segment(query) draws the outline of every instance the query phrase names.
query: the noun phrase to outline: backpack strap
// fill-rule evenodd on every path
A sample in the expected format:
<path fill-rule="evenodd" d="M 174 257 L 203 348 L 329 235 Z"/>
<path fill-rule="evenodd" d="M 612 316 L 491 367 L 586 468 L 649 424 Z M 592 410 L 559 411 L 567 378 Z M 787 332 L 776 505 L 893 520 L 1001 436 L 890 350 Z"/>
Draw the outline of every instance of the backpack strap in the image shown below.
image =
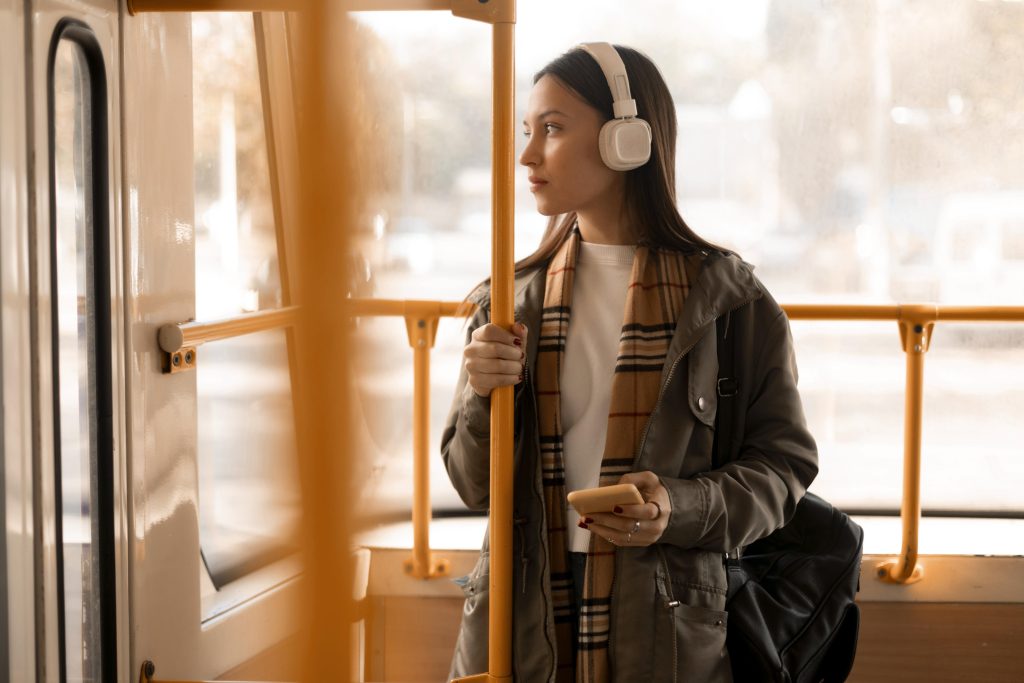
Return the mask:
<path fill-rule="evenodd" d="M 735 398 L 738 392 L 738 381 L 735 376 L 735 345 L 728 337 L 731 312 L 717 318 L 716 325 L 718 365 L 717 393 L 718 397 L 714 438 L 712 448 L 712 466 L 715 470 L 730 460 L 736 407 Z M 728 597 L 730 600 L 745 581 L 739 561 L 742 549 L 738 548 L 726 554 L 725 559 L 729 584 Z"/>
<path fill-rule="evenodd" d="M 734 398 L 738 392 L 738 382 L 735 376 L 735 346 L 728 337 L 728 330 L 731 312 L 718 317 L 716 321 L 717 351 L 719 368 L 718 372 L 717 389 L 718 398 L 712 460 L 713 468 L 717 469 L 730 459 L 736 405 Z"/>

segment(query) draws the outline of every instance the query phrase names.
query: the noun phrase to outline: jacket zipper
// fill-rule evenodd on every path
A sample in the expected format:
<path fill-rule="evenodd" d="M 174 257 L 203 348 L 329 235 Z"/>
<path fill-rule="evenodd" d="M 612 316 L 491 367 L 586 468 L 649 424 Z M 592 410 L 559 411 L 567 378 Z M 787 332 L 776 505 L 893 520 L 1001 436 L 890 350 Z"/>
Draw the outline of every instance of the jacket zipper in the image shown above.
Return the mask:
<path fill-rule="evenodd" d="M 549 682 L 554 682 L 557 672 L 557 668 L 554 664 L 556 659 L 555 648 L 550 631 L 550 626 L 548 618 L 550 612 L 548 595 L 542 589 L 541 593 L 544 603 L 544 632 L 551 655 L 552 668 L 548 678 Z M 539 437 L 539 415 L 535 397 L 531 391 L 529 396 L 536 427 L 533 431 L 537 457 L 542 459 Z M 541 564 L 542 568 L 549 565 L 550 560 L 547 556 L 548 550 L 547 539 L 542 537 L 538 545 L 543 559 Z M 528 356 L 524 348 L 524 364 L 522 390 L 526 392 L 530 381 L 530 375 L 528 363 Z M 541 491 L 540 500 L 541 507 L 544 507 L 543 491 Z M 537 466 L 541 466 L 540 459 Z M 536 487 L 533 494 L 537 494 Z"/>
<path fill-rule="evenodd" d="M 678 678 L 678 644 L 675 638 L 675 634 L 674 609 L 681 604 L 675 598 L 671 586 L 669 570 L 664 550 L 660 545 L 656 545 L 656 550 L 661 561 L 664 573 L 665 606 L 667 613 L 669 624 L 669 633 L 672 637 L 673 653 L 673 663 L 672 670 L 674 683 Z"/>

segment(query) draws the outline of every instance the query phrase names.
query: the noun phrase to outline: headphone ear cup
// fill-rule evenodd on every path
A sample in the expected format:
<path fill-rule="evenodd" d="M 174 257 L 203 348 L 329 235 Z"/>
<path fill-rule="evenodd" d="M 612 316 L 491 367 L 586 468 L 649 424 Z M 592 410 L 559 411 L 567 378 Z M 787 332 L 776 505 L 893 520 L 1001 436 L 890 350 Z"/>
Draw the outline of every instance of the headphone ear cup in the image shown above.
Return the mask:
<path fill-rule="evenodd" d="M 644 165 L 650 159 L 652 135 L 649 124 L 641 119 L 631 118 L 629 119 L 613 119 L 605 123 L 600 132 L 599 139 L 599 147 L 602 159 L 607 167 L 617 171 L 629 171 Z"/>

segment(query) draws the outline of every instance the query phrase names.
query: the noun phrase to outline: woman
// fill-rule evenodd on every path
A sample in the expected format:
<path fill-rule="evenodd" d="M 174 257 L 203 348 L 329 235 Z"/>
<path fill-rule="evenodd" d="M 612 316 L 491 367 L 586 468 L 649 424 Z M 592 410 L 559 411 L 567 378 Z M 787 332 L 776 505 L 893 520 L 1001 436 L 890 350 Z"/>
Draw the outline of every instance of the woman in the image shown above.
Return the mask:
<path fill-rule="evenodd" d="M 514 597 L 513 661 L 515 681 L 729 681 L 731 672 L 725 647 L 727 582 L 722 555 L 773 532 L 787 520 L 817 472 L 816 446 L 805 426 L 787 317 L 743 260 L 697 237 L 677 212 L 674 194 L 676 124 L 672 99 L 656 67 L 641 53 L 617 45 L 618 66 L 608 44 L 589 44 L 562 55 L 536 74 L 523 129 L 529 140 L 519 162 L 527 168 L 539 212 L 552 218 L 537 252 L 516 264 L 516 324 L 510 332 L 490 324 L 487 282 L 469 296 L 480 307 L 471 322 L 458 388 L 442 441 L 442 453 L 452 482 L 470 509 L 487 509 L 489 489 L 489 394 L 497 386 L 516 385 Z M 450 675 L 463 676 L 487 671 L 488 550 L 486 541 L 476 568 L 462 581 L 467 601 Z M 721 315 L 737 357 L 733 452 L 725 465 L 712 470 L 718 372 L 716 325 Z M 628 171 L 600 133 L 607 121 L 633 111 L 614 71 L 624 67 L 638 116 L 650 125 L 650 158 Z M 568 491 L 625 482 L 636 484 L 646 502 L 579 519 L 565 502 Z"/>

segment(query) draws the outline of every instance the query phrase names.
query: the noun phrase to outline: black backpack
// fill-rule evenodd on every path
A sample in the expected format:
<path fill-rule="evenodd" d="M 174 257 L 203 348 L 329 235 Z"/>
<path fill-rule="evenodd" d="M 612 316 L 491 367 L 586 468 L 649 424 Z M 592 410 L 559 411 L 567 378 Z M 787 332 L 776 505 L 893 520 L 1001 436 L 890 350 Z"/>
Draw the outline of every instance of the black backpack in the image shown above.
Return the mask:
<path fill-rule="evenodd" d="M 854 600 L 859 587 L 860 567 L 863 545 L 863 530 L 849 517 L 812 493 L 805 494 L 788 523 L 768 536 L 745 547 L 738 557 L 728 556 L 727 643 L 734 679 L 738 683 L 751 682 L 806 683 L 842 683 L 849 676 L 855 657 L 859 628 L 859 609 Z M 739 391 L 733 372 L 734 350 L 726 338 L 727 323 L 720 316 L 717 326 L 719 363 L 718 400 L 715 435 L 714 458 L 716 467 L 723 463 L 729 448 L 735 405 L 729 398 Z"/>

